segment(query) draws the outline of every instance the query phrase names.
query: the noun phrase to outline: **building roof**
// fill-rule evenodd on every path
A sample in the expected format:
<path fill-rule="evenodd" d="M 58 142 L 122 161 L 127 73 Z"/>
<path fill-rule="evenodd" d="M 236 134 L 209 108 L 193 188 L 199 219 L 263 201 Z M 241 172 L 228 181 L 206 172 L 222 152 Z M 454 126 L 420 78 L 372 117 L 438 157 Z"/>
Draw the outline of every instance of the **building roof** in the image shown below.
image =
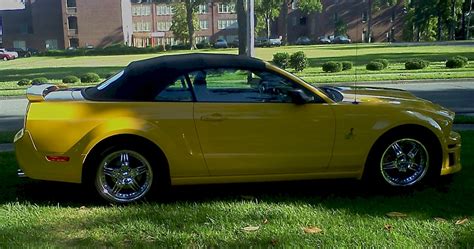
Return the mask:
<path fill-rule="evenodd" d="M 25 5 L 23 1 L 21 0 L 1 0 L 0 3 L 0 11 L 3 10 L 12 10 L 25 9 Z"/>

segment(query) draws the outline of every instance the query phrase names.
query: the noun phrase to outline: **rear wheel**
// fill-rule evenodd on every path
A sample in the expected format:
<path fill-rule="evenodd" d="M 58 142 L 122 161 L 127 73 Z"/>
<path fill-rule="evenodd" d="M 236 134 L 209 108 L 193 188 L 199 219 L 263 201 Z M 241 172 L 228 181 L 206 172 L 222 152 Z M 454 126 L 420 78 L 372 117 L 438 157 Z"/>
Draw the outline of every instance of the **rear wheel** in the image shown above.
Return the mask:
<path fill-rule="evenodd" d="M 154 160 L 143 151 L 130 147 L 112 147 L 104 151 L 98 161 L 99 163 L 96 174 L 95 181 L 95 187 L 100 196 L 111 202 L 118 203 L 128 203 L 143 199 L 150 191 L 154 180 L 153 167 L 152 167 Z"/>
<path fill-rule="evenodd" d="M 402 134 L 391 134 L 375 144 L 369 156 L 367 167 L 367 175 L 370 181 L 383 186 L 395 188 L 406 188 L 419 185 L 434 177 L 436 173 L 439 173 L 440 167 L 436 154 L 436 150 L 435 143 L 425 136 L 418 134 L 408 133 Z"/>

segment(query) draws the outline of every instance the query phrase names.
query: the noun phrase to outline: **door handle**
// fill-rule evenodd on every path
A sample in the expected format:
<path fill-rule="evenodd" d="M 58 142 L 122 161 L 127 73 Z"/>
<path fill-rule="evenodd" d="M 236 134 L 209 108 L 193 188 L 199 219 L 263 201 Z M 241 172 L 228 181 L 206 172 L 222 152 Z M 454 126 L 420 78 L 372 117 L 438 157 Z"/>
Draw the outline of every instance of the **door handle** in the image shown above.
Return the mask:
<path fill-rule="evenodd" d="M 201 120 L 204 121 L 223 121 L 224 119 L 223 115 L 216 113 L 213 114 L 201 116 Z"/>

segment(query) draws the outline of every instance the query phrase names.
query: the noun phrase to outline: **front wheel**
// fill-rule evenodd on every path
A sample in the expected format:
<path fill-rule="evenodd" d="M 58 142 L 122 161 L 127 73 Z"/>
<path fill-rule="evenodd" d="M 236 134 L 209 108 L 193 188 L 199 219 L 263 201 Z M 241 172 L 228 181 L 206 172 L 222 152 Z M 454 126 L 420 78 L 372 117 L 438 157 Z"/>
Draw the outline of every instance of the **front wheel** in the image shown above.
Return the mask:
<path fill-rule="evenodd" d="M 139 151 L 131 148 L 116 149 L 110 148 L 103 153 L 98 166 L 95 179 L 95 186 L 100 196 L 111 202 L 118 203 L 130 203 L 142 199 L 151 189 L 154 178 L 151 158 L 149 158 Z"/>
<path fill-rule="evenodd" d="M 390 187 L 400 188 L 404 188 L 418 185 L 424 182 L 429 178 L 433 177 L 437 170 L 438 166 L 435 151 L 434 143 L 425 137 L 412 134 L 407 134 L 403 135 L 393 135 L 386 138 L 374 145 L 374 150 L 370 153 L 367 167 L 369 180 L 376 183 Z"/>

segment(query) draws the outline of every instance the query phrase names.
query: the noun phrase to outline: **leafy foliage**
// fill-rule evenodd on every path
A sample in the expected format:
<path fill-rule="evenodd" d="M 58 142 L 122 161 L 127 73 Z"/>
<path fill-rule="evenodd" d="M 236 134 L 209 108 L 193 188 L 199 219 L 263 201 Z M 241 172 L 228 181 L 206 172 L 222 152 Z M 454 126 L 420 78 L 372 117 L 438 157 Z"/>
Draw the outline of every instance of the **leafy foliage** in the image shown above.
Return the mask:
<path fill-rule="evenodd" d="M 462 68 L 466 66 L 467 65 L 466 61 L 460 58 L 454 57 L 448 60 L 447 59 L 446 66 L 448 68 Z"/>
<path fill-rule="evenodd" d="M 23 79 L 19 80 L 17 84 L 18 86 L 22 86 L 31 85 L 31 80 L 27 79 Z"/>
<path fill-rule="evenodd" d="M 300 72 L 304 70 L 308 65 L 308 60 L 304 52 L 302 51 L 300 51 L 295 53 L 290 56 L 290 62 L 289 60 L 290 65 L 296 72 Z"/>
<path fill-rule="evenodd" d="M 303 12 L 307 14 L 315 12 L 321 12 L 323 7 L 321 1 L 322 0 L 300 0 L 299 2 L 298 0 L 299 7 Z"/>
<path fill-rule="evenodd" d="M 273 55 L 273 59 L 272 62 L 279 67 L 283 69 L 286 69 L 289 65 L 290 61 L 290 57 L 289 53 L 283 52 L 279 52 L 281 53 L 276 53 Z"/>
<path fill-rule="evenodd" d="M 385 70 L 387 67 L 388 69 L 389 63 L 390 62 L 386 59 L 377 59 L 372 61 L 377 62 L 378 62 L 382 64 L 383 64 Z"/>
<path fill-rule="evenodd" d="M 35 85 L 40 84 L 44 84 L 49 83 L 49 80 L 47 78 L 43 77 L 38 77 L 40 78 L 34 78 L 31 82 L 31 84 Z"/>
<path fill-rule="evenodd" d="M 326 72 L 334 73 L 337 72 L 341 72 L 343 69 L 343 64 L 339 62 L 330 61 L 325 63 L 322 66 L 323 71 Z"/>
<path fill-rule="evenodd" d="M 372 71 L 380 71 L 384 69 L 384 64 L 380 63 L 382 62 L 373 61 L 371 62 L 370 62 L 366 65 L 366 69 Z"/>
<path fill-rule="evenodd" d="M 77 77 L 72 75 L 68 76 L 67 76 L 62 79 L 62 83 L 77 83 L 81 80 Z"/>
<path fill-rule="evenodd" d="M 342 64 L 342 70 L 344 71 L 351 70 L 353 67 L 353 62 L 349 61 L 344 61 L 340 63 Z"/>
<path fill-rule="evenodd" d="M 425 60 L 419 59 L 413 59 L 406 62 L 405 65 L 406 70 L 414 70 L 423 69 L 429 66 L 430 64 L 430 62 Z"/>
<path fill-rule="evenodd" d="M 100 76 L 98 74 L 94 73 L 87 73 L 82 76 L 81 77 L 80 79 L 82 83 L 92 83 L 99 82 L 100 80 Z"/>
<path fill-rule="evenodd" d="M 185 4 L 181 2 L 178 2 L 173 5 L 174 14 L 172 18 L 172 24 L 170 28 L 170 31 L 172 31 L 174 35 L 175 39 L 186 43 L 189 39 L 189 29 L 186 16 L 187 12 Z M 193 23 L 194 27 L 199 27 L 199 21 L 196 14 L 193 14 Z"/>

